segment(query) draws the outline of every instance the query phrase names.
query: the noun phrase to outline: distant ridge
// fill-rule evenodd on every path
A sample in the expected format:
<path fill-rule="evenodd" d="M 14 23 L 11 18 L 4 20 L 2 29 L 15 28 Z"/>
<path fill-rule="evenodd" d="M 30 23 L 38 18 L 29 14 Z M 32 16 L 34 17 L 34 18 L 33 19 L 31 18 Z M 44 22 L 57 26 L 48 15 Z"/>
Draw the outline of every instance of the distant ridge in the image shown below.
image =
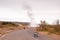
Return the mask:
<path fill-rule="evenodd" d="M 22 24 L 27 25 L 31 23 L 29 22 L 23 22 L 11 21 L 0 21 L 0 23 L 4 22 L 8 22 L 9 24 L 9 22 L 13 23 Z"/>

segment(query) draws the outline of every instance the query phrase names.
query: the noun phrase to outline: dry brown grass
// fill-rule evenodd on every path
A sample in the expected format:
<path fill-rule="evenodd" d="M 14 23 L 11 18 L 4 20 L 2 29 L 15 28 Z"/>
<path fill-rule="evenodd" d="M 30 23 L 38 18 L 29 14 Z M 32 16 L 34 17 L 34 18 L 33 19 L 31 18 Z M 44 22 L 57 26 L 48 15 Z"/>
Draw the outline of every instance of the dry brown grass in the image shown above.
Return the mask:
<path fill-rule="evenodd" d="M 60 35 L 60 25 L 39 25 L 41 26 L 36 28 L 38 32 L 39 31 L 46 31 L 50 33 L 54 33 Z"/>
<path fill-rule="evenodd" d="M 3 22 L 1 23 L 0 24 L 0 36 L 13 31 L 20 30 L 27 28 L 25 25 L 21 24 L 21 25 L 16 24 L 9 22 L 11 23 L 5 22 L 7 23 Z"/>

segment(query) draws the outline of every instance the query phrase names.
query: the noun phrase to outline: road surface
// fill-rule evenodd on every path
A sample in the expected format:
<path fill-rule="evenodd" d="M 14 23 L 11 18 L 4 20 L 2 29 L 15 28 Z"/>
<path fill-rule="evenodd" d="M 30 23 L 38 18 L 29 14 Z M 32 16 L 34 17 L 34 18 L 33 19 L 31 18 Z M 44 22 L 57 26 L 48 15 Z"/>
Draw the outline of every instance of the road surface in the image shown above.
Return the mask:
<path fill-rule="evenodd" d="M 38 37 L 34 37 L 34 33 L 36 33 L 28 29 L 24 30 L 21 30 L 13 32 L 10 33 L 1 39 L 2 40 L 58 40 L 53 38 L 52 38 L 47 35 L 44 35 L 38 34 Z"/>

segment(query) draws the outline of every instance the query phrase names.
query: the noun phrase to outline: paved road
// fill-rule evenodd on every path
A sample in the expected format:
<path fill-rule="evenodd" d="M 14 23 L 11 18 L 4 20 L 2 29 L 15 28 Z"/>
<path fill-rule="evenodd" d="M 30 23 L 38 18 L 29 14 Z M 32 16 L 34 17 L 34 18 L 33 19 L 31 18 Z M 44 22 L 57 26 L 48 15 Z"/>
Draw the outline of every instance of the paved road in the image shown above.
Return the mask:
<path fill-rule="evenodd" d="M 10 33 L 1 39 L 2 40 L 56 40 L 46 35 L 43 35 L 39 34 L 41 35 L 37 34 L 40 36 L 36 38 L 35 36 L 34 38 L 34 32 L 28 29 L 26 30 L 21 30 Z"/>

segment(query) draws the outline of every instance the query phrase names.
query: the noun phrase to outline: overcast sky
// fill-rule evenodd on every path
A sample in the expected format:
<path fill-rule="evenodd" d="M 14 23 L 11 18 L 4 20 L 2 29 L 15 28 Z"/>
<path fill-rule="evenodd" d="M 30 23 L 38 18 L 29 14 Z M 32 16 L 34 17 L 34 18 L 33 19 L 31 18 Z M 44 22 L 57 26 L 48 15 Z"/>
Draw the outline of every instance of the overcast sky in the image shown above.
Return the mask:
<path fill-rule="evenodd" d="M 60 19 L 60 0 L 0 0 L 0 20 L 3 21 L 1 20 L 6 21 L 24 21 L 22 22 L 26 21 L 29 22 L 30 20 L 29 16 L 27 14 L 26 9 L 25 11 L 22 5 L 25 1 L 30 7 L 31 7 L 33 15 L 34 15 L 36 22 L 37 23 L 38 23 L 42 20 L 46 20 L 48 23 L 52 23 L 53 22 L 57 19 Z"/>

